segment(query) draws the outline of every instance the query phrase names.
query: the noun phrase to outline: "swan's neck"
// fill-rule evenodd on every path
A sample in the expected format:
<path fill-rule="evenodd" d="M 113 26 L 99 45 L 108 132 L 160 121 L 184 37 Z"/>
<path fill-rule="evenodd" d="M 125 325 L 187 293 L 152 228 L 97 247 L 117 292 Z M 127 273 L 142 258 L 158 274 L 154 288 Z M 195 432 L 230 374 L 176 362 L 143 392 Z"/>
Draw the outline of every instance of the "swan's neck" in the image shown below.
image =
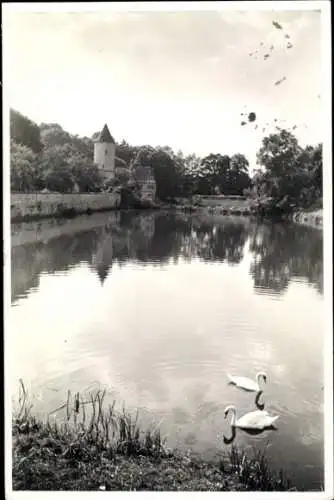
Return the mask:
<path fill-rule="evenodd" d="M 260 380 L 262 377 L 263 376 L 262 373 L 258 373 L 256 376 L 256 380 L 258 384 L 259 386 L 260 384 Z"/>

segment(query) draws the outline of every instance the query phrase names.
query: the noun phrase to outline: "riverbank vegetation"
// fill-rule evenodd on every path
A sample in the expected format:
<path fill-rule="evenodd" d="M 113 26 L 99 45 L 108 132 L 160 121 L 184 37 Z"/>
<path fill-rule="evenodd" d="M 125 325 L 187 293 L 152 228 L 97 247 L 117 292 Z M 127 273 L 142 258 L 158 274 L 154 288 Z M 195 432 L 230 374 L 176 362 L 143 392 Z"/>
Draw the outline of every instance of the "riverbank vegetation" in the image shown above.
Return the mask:
<path fill-rule="evenodd" d="M 191 197 L 195 195 L 245 195 L 250 199 L 254 213 L 261 215 L 276 215 L 289 214 L 298 209 L 322 208 L 322 144 L 301 147 L 296 138 L 291 132 L 282 129 L 263 138 L 262 145 L 257 155 L 258 169 L 250 175 L 248 158 L 238 153 L 231 156 L 221 153 L 210 154 L 202 158 L 194 154 L 185 156 L 182 151 L 174 152 L 170 147 L 132 146 L 125 141 L 116 144 L 116 177 L 110 184 L 105 184 L 97 167 L 93 162 L 94 140 L 96 133 L 90 138 L 72 135 L 62 129 L 59 124 L 36 124 L 15 110 L 10 110 L 11 142 L 10 152 L 11 172 L 11 190 L 17 192 L 26 192 L 46 190 L 65 193 L 74 192 L 99 192 L 117 188 L 124 189 L 124 194 L 132 208 L 141 205 L 136 196 L 136 184 L 129 174 L 139 166 L 149 166 L 152 170 L 156 183 L 156 195 L 159 202 L 171 202 L 178 197 Z"/>
<path fill-rule="evenodd" d="M 301 147 L 295 137 L 289 131 L 281 130 L 279 134 L 273 134 L 263 139 L 263 144 L 257 155 L 258 163 L 263 167 L 258 169 L 252 180 L 252 186 L 247 192 L 248 197 L 252 200 L 255 211 L 263 215 L 279 215 L 288 214 L 298 210 L 314 211 L 322 208 L 322 145 Z"/>
<path fill-rule="evenodd" d="M 14 411 L 13 422 L 12 478 L 14 490 L 66 490 L 181 491 L 285 491 L 291 487 L 282 470 L 276 474 L 270 468 L 268 460 L 264 453 L 254 451 L 251 455 L 233 446 L 214 461 L 205 461 L 193 454 L 169 450 L 161 436 L 159 428 L 141 430 L 138 415 L 134 417 L 124 409 L 116 411 L 115 404 L 106 406 L 105 401 L 106 391 L 96 391 L 85 402 L 79 392 L 72 398 L 69 390 L 67 401 L 59 410 L 65 410 L 65 416 L 60 423 L 51 416 L 44 422 L 33 416 L 29 405 L 25 388 L 21 381 L 21 392 L 18 409 Z"/>

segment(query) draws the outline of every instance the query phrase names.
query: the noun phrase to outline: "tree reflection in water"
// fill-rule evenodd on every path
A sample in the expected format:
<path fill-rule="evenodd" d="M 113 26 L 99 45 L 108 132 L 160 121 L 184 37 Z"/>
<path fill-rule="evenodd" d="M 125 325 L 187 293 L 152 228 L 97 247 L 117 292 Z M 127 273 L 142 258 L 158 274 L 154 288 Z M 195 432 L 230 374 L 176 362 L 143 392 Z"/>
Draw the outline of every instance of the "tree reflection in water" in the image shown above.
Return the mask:
<path fill-rule="evenodd" d="M 208 222 L 197 216 L 188 217 L 159 214 L 138 215 L 134 217 L 129 214 L 123 215 L 117 237 L 113 237 L 114 243 L 114 251 L 115 261 L 134 260 L 141 262 L 155 263 L 161 265 L 168 262 L 172 259 L 176 263 L 180 257 L 189 260 L 197 258 L 207 261 L 226 261 L 231 264 L 241 262 L 247 237 L 247 231 L 245 224 L 226 221 L 220 225 L 213 225 L 212 220 Z"/>
<path fill-rule="evenodd" d="M 253 261 L 250 267 L 250 273 L 253 278 L 255 288 L 270 290 L 277 293 L 284 293 L 292 279 L 306 279 L 310 284 L 314 285 L 319 292 L 323 294 L 323 232 L 316 229 L 295 225 L 279 224 L 271 224 L 254 226 L 250 237 L 250 250 L 253 255 Z"/>
<path fill-rule="evenodd" d="M 206 261 L 215 261 L 226 262 L 230 264 L 237 264 L 242 261 L 244 254 L 244 249 L 248 234 L 247 227 L 243 222 L 232 222 L 227 219 L 222 223 L 216 224 L 194 218 L 192 222 L 192 231 L 184 240 L 181 250 L 182 255 L 189 258 L 198 257 Z"/>
<path fill-rule="evenodd" d="M 252 257 L 250 273 L 253 278 L 255 289 L 264 289 L 279 293 L 285 292 L 291 279 L 304 278 L 317 287 L 322 294 L 323 286 L 322 233 L 323 232 L 295 225 L 271 224 L 251 224 L 248 219 L 223 217 L 219 219 L 202 214 L 190 215 L 142 212 L 135 214 L 122 211 L 117 217 L 103 216 L 98 227 L 92 218 L 93 227 L 87 227 L 89 219 L 74 219 L 65 223 L 67 234 L 56 235 L 43 241 L 45 234 L 50 234 L 50 221 L 36 231 L 36 242 L 13 246 L 11 255 L 12 275 L 12 301 L 25 294 L 29 289 L 38 287 L 40 273 L 64 272 L 81 263 L 87 263 L 97 274 L 101 282 L 105 280 L 115 262 L 120 266 L 130 261 L 144 264 L 148 263 L 161 266 L 169 262 L 177 263 L 181 259 L 189 261 L 195 258 L 207 262 L 225 262 L 229 265 L 237 265 L 243 260 L 247 239 Z M 71 225 L 76 228 L 71 234 Z M 79 229 L 82 220 L 83 230 Z"/>

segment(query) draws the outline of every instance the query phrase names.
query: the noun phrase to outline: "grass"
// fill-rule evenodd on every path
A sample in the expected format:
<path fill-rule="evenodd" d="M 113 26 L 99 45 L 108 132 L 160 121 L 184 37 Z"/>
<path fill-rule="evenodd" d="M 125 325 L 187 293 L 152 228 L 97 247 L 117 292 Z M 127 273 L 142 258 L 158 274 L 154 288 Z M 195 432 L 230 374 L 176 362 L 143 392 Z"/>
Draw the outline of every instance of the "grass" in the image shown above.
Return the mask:
<path fill-rule="evenodd" d="M 24 384 L 20 380 L 19 408 L 14 412 L 12 425 L 13 445 L 12 454 L 13 458 L 12 475 L 14 490 L 65 490 L 170 491 L 279 491 L 288 490 L 290 486 L 282 471 L 277 475 L 272 472 L 265 454 L 253 450 L 253 456 L 249 457 L 246 452 L 233 446 L 217 460 L 209 462 L 191 454 L 168 450 L 158 428 L 148 429 L 144 431 L 140 428 L 138 414 L 133 416 L 124 409 L 117 411 L 115 403 L 107 406 L 105 402 L 106 391 L 98 391 L 86 400 L 78 393 L 72 395 L 69 390 L 67 400 L 57 411 L 65 410 L 65 417 L 60 423 L 50 415 L 45 422 L 33 416 Z"/>

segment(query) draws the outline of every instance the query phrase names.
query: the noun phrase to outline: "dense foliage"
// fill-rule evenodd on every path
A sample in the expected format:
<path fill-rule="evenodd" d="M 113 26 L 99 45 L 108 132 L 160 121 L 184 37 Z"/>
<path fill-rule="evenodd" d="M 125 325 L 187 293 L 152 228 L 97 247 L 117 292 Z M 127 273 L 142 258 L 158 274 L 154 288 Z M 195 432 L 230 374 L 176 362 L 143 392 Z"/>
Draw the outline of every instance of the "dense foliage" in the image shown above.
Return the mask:
<path fill-rule="evenodd" d="M 238 153 L 231 156 L 218 153 L 201 158 L 194 154 L 185 156 L 181 151 L 175 152 L 169 147 L 132 146 L 124 140 L 116 145 L 116 179 L 106 184 L 101 176 L 98 167 L 93 163 L 94 139 L 97 133 L 90 138 L 74 136 L 63 130 L 60 125 L 54 123 L 37 125 L 16 111 L 11 110 L 11 190 L 22 192 L 37 191 L 45 189 L 61 192 L 95 192 L 114 189 L 117 185 L 127 189 L 134 189 L 136 184 L 131 174 L 140 166 L 149 166 L 152 170 L 156 183 L 156 196 L 162 201 L 184 196 L 221 194 L 228 195 L 246 195 L 253 199 L 254 208 L 263 213 L 280 213 L 290 211 L 295 207 L 308 207 L 321 202 L 322 192 L 322 145 L 310 146 L 302 148 L 295 137 L 286 130 L 265 137 L 258 153 L 258 162 L 261 167 L 251 179 L 249 172 L 249 163 L 245 156 Z"/>
<path fill-rule="evenodd" d="M 244 189 L 250 186 L 250 178 L 248 172 L 248 160 L 242 155 L 235 155 L 231 158 L 214 153 L 202 159 L 194 155 L 184 156 L 180 150 L 176 154 L 170 147 L 132 146 L 124 140 L 116 145 L 116 180 L 105 185 L 97 167 L 93 163 L 93 142 L 99 132 L 94 133 L 91 138 L 74 136 L 62 129 L 61 125 L 54 123 L 37 125 L 16 111 L 11 110 L 11 187 L 13 191 L 25 192 L 46 189 L 61 192 L 71 192 L 75 190 L 83 192 L 109 190 L 119 185 L 131 187 L 131 173 L 139 166 L 149 166 L 152 170 L 157 186 L 156 192 L 158 199 L 162 200 L 195 194 L 242 194 Z"/>
<path fill-rule="evenodd" d="M 46 189 L 63 193 L 77 191 L 89 192 L 100 191 L 102 182 L 97 166 L 93 164 L 93 140 L 86 137 L 82 138 L 74 136 L 63 130 L 61 126 L 53 123 L 49 124 L 42 123 L 39 127 L 30 120 L 12 109 L 10 118 L 11 126 L 11 148 L 10 155 L 11 187 L 12 191 L 25 192 L 38 191 Z"/>
<path fill-rule="evenodd" d="M 38 153 L 42 150 L 43 146 L 41 141 L 40 130 L 37 124 L 34 123 L 29 119 L 18 112 L 11 109 L 10 112 L 10 137 L 15 143 L 20 144 L 27 147 L 33 151 L 34 153 Z"/>
<path fill-rule="evenodd" d="M 301 147 L 295 137 L 289 131 L 281 130 L 279 134 L 273 134 L 264 138 L 262 146 L 257 155 L 257 161 L 261 167 L 253 177 L 252 187 L 248 191 L 248 195 L 253 198 L 255 207 L 264 214 L 280 214 L 293 211 L 296 207 L 301 208 L 322 207 L 322 145 Z"/>

